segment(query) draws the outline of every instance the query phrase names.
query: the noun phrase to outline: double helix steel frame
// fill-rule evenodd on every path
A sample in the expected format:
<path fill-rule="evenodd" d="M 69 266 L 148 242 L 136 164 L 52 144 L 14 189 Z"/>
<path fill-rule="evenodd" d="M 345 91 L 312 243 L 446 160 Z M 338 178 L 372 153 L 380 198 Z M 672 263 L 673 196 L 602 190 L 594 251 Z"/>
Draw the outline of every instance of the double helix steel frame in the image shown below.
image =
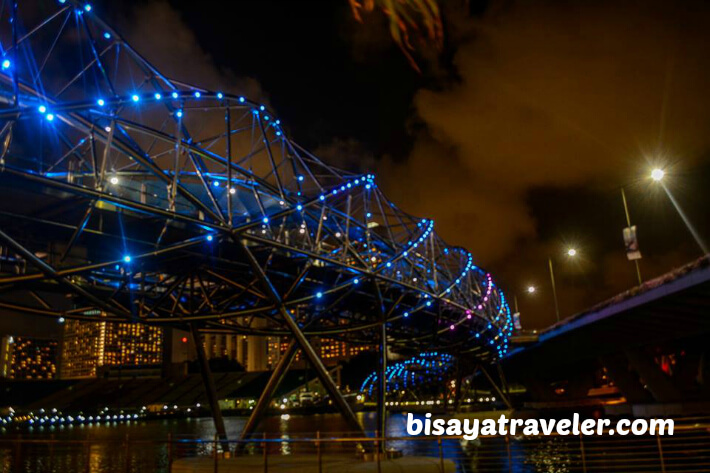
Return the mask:
<path fill-rule="evenodd" d="M 0 307 L 7 311 L 55 318 L 179 327 L 193 331 L 198 346 L 200 333 L 209 332 L 286 337 L 296 341 L 269 381 L 277 384 L 295 350 L 300 348 L 353 429 L 358 422 L 308 340 L 323 336 L 356 344 L 380 343 L 382 372 L 386 369 L 386 348 L 411 354 L 432 349 L 492 362 L 507 352 L 512 326 L 510 311 L 503 292 L 465 249 L 449 246 L 434 232 L 434 222 L 409 215 L 387 199 L 372 174 L 358 174 L 331 167 L 290 138 L 284 126 L 265 105 L 237 94 L 209 90 L 166 77 L 97 15 L 90 4 L 69 0 L 4 2 L 0 9 Z M 253 430 L 264 409 L 259 408 L 247 428 Z"/>

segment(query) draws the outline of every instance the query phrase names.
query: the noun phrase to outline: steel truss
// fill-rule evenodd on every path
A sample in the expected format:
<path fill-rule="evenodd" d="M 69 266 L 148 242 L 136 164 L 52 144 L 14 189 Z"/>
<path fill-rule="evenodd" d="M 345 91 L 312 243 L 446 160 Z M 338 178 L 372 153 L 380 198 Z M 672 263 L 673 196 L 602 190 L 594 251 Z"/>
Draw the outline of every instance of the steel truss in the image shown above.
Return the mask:
<path fill-rule="evenodd" d="M 2 3 L 0 16 L 0 239 L 8 255 L 0 261 L 0 307 L 11 312 L 74 320 L 139 323 L 217 332 L 290 337 L 304 354 L 352 427 L 358 423 L 308 340 L 319 336 L 355 343 L 389 345 L 391 350 L 408 353 L 434 349 L 492 361 L 506 353 L 512 327 L 510 312 L 503 293 L 464 249 L 447 245 L 435 232 L 433 221 L 408 215 L 387 199 L 371 174 L 359 175 L 331 167 L 290 139 L 280 121 L 263 105 L 240 95 L 208 90 L 165 77 L 83 2 L 49 1 Z"/>

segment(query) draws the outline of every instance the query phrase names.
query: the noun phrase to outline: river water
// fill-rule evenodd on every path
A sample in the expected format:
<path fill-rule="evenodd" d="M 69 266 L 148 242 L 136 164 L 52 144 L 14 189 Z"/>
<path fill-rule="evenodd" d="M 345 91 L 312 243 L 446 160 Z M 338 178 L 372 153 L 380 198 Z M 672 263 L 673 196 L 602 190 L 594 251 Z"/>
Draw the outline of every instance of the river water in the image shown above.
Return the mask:
<path fill-rule="evenodd" d="M 34 440 L 40 443 L 19 445 L 11 441 L 18 436 L 18 432 L 0 431 L 0 470 L 4 473 L 75 472 L 95 473 L 168 472 L 168 459 L 212 454 L 215 429 L 211 418 L 168 419 L 34 428 L 19 432 L 23 440 Z M 423 440 L 413 437 L 389 442 L 388 447 L 401 451 L 405 456 L 415 455 L 446 458 L 455 462 L 458 472 L 565 473 L 580 471 L 601 471 L 618 473 L 626 462 L 619 463 L 608 454 L 610 449 L 632 452 L 641 449 L 649 449 L 650 466 L 658 462 L 654 438 L 642 439 L 602 438 L 604 445 L 587 444 L 587 463 L 594 454 L 596 469 L 583 466 L 584 449 L 580 449 L 580 439 L 573 437 L 542 438 L 533 440 L 524 438 L 490 438 L 462 444 L 459 439 Z M 275 416 L 267 418 L 258 430 L 268 432 L 268 455 L 290 455 L 302 453 L 317 453 L 313 444 L 293 442 L 300 438 L 315 438 L 317 431 L 322 438 L 353 436 L 347 429 L 347 425 L 339 414 Z M 387 437 L 406 437 L 406 419 L 402 413 L 389 413 Z M 246 417 L 226 417 L 225 422 L 229 439 L 237 439 L 246 421 Z M 354 454 L 356 443 L 342 444 L 328 443 L 323 452 Z M 375 412 L 362 412 L 357 414 L 366 431 L 373 432 L 376 425 Z M 246 447 L 246 453 L 262 456 L 261 445 L 253 444 Z M 166 442 L 170 436 L 179 442 L 169 449 Z M 50 446 L 42 441 L 52 438 L 61 442 Z M 80 442 L 91 439 L 91 445 Z M 192 442 L 202 438 L 203 443 Z M 643 471 L 660 471 L 652 468 Z"/>
<path fill-rule="evenodd" d="M 51 448 L 44 444 L 23 445 L 19 450 L 11 441 L 0 446 L 0 471 L 14 473 L 80 471 L 100 473 L 167 471 L 168 457 L 211 455 L 215 430 L 211 417 L 153 420 L 141 420 L 119 423 L 105 423 L 31 428 L 20 433 L 23 440 L 39 440 L 76 441 L 91 440 L 95 443 L 89 446 L 79 443 L 68 445 L 59 442 Z M 353 436 L 340 414 L 322 414 L 318 415 L 296 415 L 267 417 L 258 430 L 267 431 L 269 438 L 284 439 L 315 438 L 318 432 L 323 438 Z M 440 444 L 430 441 L 393 441 L 387 446 L 401 451 L 405 455 L 444 456 L 457 462 L 459 471 L 472 471 L 466 465 L 466 456 L 458 440 L 445 440 Z M 315 447 L 306 444 L 277 441 L 269 444 L 269 454 L 315 453 Z M 391 412 L 388 419 L 387 437 L 406 437 L 405 415 Z M 226 417 L 225 422 L 228 438 L 237 439 L 247 417 Z M 374 432 L 376 425 L 376 417 L 374 412 L 359 412 L 358 417 L 367 432 Z M 206 443 L 178 445 L 170 452 L 164 442 L 170 436 L 180 440 L 205 439 Z M 328 444 L 327 450 L 331 452 L 354 453 L 356 443 L 343 445 Z M 0 437 L 0 441 L 14 439 L 19 433 L 5 431 Z M 250 453 L 261 455 L 259 447 L 251 446 Z M 129 456 L 124 445 L 128 437 L 131 445 Z"/>

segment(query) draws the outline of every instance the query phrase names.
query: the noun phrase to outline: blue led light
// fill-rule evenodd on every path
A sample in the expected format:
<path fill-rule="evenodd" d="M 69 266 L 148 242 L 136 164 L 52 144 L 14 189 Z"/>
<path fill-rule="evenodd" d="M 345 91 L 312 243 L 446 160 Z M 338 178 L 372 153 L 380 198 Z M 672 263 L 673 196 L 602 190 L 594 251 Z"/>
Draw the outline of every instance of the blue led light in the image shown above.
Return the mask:
<path fill-rule="evenodd" d="M 223 93 L 219 92 L 217 94 L 217 98 L 220 99 L 224 98 L 223 97 Z"/>
<path fill-rule="evenodd" d="M 86 4 L 85 6 L 84 4 L 84 9 L 86 12 L 90 12 L 92 10 L 92 6 L 90 4 Z"/>
<path fill-rule="evenodd" d="M 304 176 L 300 175 L 297 177 L 298 181 L 302 181 L 304 180 Z"/>
<path fill-rule="evenodd" d="M 245 98 L 243 97 L 239 97 L 239 99 L 238 99 L 240 103 L 244 103 L 245 102 Z"/>
<path fill-rule="evenodd" d="M 11 61 L 8 59 L 4 59 L 2 62 L 2 69 L 4 70 L 10 68 L 11 64 Z"/>
<path fill-rule="evenodd" d="M 258 108 L 262 111 L 266 110 L 264 109 L 266 108 L 262 105 Z"/>
<path fill-rule="evenodd" d="M 53 121 L 55 117 L 54 114 L 49 113 L 46 115 L 46 119 L 49 121 Z"/>
<path fill-rule="evenodd" d="M 162 97 L 162 95 L 161 94 L 156 92 L 154 95 L 154 96 L 156 100 L 160 100 Z"/>
<path fill-rule="evenodd" d="M 219 181 L 215 180 L 216 181 L 212 181 L 214 182 L 212 183 L 214 187 L 219 187 L 220 184 Z"/>
<path fill-rule="evenodd" d="M 179 119 L 180 118 L 183 116 L 183 112 L 182 110 L 178 110 L 176 113 L 176 115 Z"/>
<path fill-rule="evenodd" d="M 297 205 L 297 210 L 300 211 L 303 209 L 303 206 L 300 204 Z"/>
<path fill-rule="evenodd" d="M 404 312 L 403 317 L 408 318 L 409 316 L 409 312 Z"/>
<path fill-rule="evenodd" d="M 47 110 L 46 106 L 42 105 L 41 104 L 38 108 L 38 111 L 43 114 L 47 111 Z"/>
<path fill-rule="evenodd" d="M 207 235 L 206 239 L 208 240 L 206 241 L 211 241 L 209 242 L 213 241 L 213 236 L 211 235 Z"/>
<path fill-rule="evenodd" d="M 355 278 L 353 281 L 353 283 L 357 285 L 360 282 L 358 278 Z"/>
<path fill-rule="evenodd" d="M 132 259 L 133 258 L 129 255 L 125 255 L 123 258 L 123 261 L 126 263 L 130 263 Z"/>
<path fill-rule="evenodd" d="M 171 96 L 173 97 L 171 98 L 177 99 L 179 95 L 178 94 L 177 92 L 172 92 Z"/>
<path fill-rule="evenodd" d="M 269 223 L 269 219 L 268 217 L 264 217 L 262 220 L 263 223 L 265 224 Z"/>
<path fill-rule="evenodd" d="M 195 93 L 194 91 L 194 95 L 196 98 L 200 98 L 201 97 L 201 93 L 199 91 L 196 91 Z"/>
<path fill-rule="evenodd" d="M 140 98 L 137 94 L 133 94 L 131 98 L 133 102 L 137 102 L 141 99 Z"/>
<path fill-rule="evenodd" d="M 322 298 L 323 294 L 322 292 L 317 292 L 316 294 L 316 298 Z"/>
<path fill-rule="evenodd" d="M 111 38 L 111 34 L 108 32 L 104 32 L 103 36 L 105 39 L 109 39 Z"/>
<path fill-rule="evenodd" d="M 97 102 L 98 105 L 102 107 L 105 105 L 105 101 L 102 99 L 98 99 Z"/>
<path fill-rule="evenodd" d="M 321 194 L 319 198 L 321 201 L 324 201 L 326 197 L 324 197 L 326 196 Z"/>

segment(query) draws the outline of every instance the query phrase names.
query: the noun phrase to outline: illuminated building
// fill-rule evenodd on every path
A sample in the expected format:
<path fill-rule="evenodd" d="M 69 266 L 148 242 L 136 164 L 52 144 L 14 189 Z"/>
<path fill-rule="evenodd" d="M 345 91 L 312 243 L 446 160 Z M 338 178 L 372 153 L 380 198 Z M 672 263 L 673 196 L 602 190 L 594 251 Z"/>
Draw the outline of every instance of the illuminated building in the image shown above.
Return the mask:
<path fill-rule="evenodd" d="M 57 375 L 58 341 L 53 339 L 47 339 L 28 337 L 21 337 L 5 336 L 0 341 L 0 377 L 12 379 L 53 379 Z"/>
<path fill-rule="evenodd" d="M 226 358 L 230 360 L 235 360 L 240 364 L 248 371 L 263 371 L 272 368 L 275 364 L 270 348 L 272 337 L 251 336 L 247 336 L 236 334 L 203 334 L 203 344 L 205 349 L 205 353 L 208 359 L 217 358 Z"/>
<path fill-rule="evenodd" d="M 375 347 L 367 345 L 357 345 L 339 340 L 323 338 L 316 338 L 311 341 L 313 346 L 326 366 L 333 366 L 344 360 L 347 360 L 363 351 L 374 350 Z M 268 356 L 267 356 L 269 367 L 273 368 L 280 359 L 281 355 L 285 352 L 288 346 L 288 337 L 269 337 L 268 346 Z M 295 359 L 297 366 L 300 366 L 302 359 L 300 352 Z"/>
<path fill-rule="evenodd" d="M 161 365 L 163 357 L 163 333 L 162 329 L 141 324 L 94 322 L 68 320 L 65 327 L 63 341 L 61 378 L 72 378 L 95 377 L 101 369 L 127 369 Z"/>

